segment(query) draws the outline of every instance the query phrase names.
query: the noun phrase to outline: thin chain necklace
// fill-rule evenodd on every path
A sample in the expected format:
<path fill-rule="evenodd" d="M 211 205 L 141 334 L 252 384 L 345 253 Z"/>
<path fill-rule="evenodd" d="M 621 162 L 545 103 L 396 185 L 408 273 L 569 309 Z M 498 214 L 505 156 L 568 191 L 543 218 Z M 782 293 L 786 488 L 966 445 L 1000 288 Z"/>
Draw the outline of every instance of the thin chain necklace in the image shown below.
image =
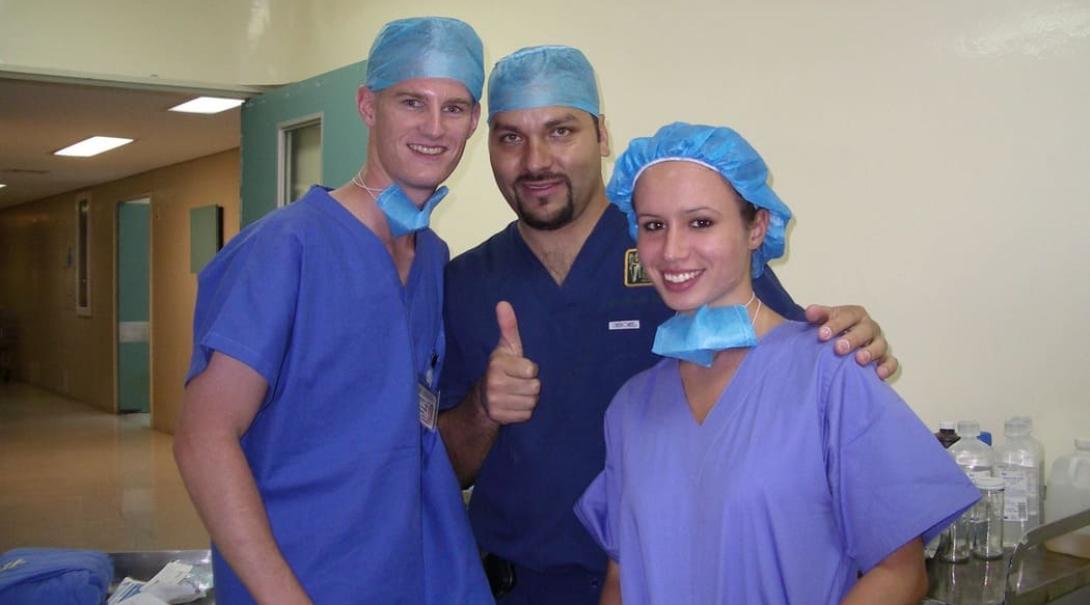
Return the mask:
<path fill-rule="evenodd" d="M 374 201 L 377 201 L 376 192 L 382 192 L 384 188 L 373 188 L 366 185 L 362 178 L 361 171 L 359 171 L 352 177 L 351 181 L 354 185 L 367 192 L 371 196 Z"/>

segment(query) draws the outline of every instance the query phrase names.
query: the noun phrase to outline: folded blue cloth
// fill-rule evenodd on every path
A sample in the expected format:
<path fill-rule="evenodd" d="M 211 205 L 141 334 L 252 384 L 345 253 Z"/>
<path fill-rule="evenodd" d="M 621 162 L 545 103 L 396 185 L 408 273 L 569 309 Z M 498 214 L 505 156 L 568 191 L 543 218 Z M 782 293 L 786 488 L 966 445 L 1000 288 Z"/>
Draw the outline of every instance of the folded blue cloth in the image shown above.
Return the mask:
<path fill-rule="evenodd" d="M 95 551 L 62 549 L 23 548 L 9 551 L 0 556 L 0 605 L 21 605 L 40 604 L 61 605 L 99 605 L 105 601 L 113 575 L 113 566 L 108 554 Z"/>

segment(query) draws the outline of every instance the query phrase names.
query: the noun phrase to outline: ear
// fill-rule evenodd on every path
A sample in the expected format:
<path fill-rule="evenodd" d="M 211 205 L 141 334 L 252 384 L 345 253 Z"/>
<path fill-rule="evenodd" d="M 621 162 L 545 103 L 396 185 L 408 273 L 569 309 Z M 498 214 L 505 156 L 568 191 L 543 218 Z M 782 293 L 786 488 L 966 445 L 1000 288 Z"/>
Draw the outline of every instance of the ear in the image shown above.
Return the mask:
<path fill-rule="evenodd" d="M 377 94 L 365 86 L 360 86 L 357 91 L 356 105 L 361 118 L 368 128 L 373 128 L 375 123 L 376 104 L 377 100 Z"/>
<path fill-rule="evenodd" d="M 606 124 L 606 116 L 603 114 L 599 114 L 599 138 L 598 143 L 601 157 L 608 157 L 610 153 L 609 135 Z"/>
<path fill-rule="evenodd" d="M 756 250 L 762 245 L 769 226 L 770 214 L 768 210 L 764 209 L 758 209 L 757 215 L 749 228 L 748 242 L 750 250 Z"/>

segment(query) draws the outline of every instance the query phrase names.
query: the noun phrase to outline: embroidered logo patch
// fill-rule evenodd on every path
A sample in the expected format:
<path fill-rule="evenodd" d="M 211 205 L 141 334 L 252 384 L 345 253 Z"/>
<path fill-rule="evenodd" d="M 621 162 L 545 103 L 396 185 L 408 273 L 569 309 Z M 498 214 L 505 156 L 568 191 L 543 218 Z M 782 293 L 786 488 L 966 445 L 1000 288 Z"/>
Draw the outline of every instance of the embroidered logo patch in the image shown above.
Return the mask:
<path fill-rule="evenodd" d="M 640 320 L 621 320 L 617 321 L 610 321 L 607 328 L 611 331 L 618 330 L 638 330 L 640 327 Z"/>
<path fill-rule="evenodd" d="M 637 249 L 632 248 L 625 251 L 624 266 L 624 285 L 627 287 L 636 287 L 652 285 L 639 261 Z"/>

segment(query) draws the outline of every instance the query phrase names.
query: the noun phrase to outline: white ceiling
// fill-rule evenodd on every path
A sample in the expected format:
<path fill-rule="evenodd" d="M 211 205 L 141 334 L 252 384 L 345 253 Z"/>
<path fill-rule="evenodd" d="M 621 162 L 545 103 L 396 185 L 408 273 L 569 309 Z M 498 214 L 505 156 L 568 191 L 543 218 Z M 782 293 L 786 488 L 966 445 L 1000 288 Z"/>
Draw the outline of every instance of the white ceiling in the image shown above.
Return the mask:
<path fill-rule="evenodd" d="M 0 208 L 80 189 L 236 147 L 240 140 L 240 112 L 238 108 L 212 115 L 190 114 L 166 111 L 171 107 L 199 95 L 187 92 L 123 88 L 106 86 L 0 78 L 0 183 L 8 185 L 0 190 Z M 117 136 L 135 139 L 133 143 L 91 158 L 62 157 L 53 155 L 54 151 L 93 135 Z M 243 97 L 237 93 L 228 96 Z"/>

